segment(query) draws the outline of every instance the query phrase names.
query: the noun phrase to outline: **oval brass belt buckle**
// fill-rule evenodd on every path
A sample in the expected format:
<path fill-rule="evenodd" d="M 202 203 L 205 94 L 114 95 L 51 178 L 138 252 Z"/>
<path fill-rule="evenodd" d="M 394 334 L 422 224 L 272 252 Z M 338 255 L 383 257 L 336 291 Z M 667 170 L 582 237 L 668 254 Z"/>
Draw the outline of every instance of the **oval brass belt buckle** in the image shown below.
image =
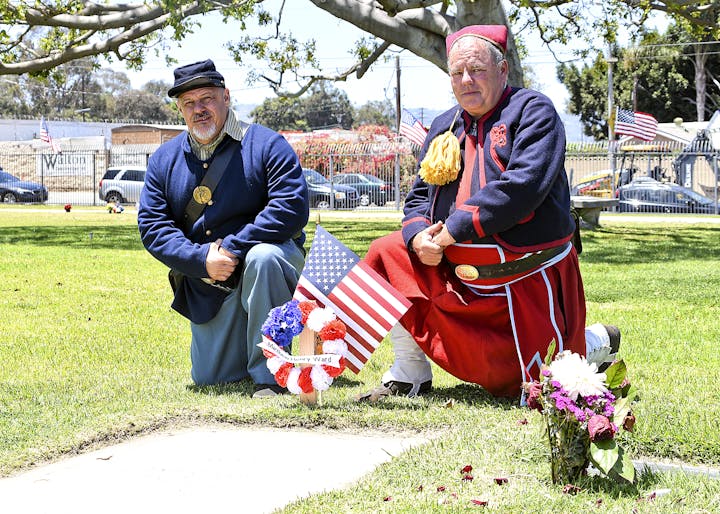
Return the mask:
<path fill-rule="evenodd" d="M 212 193 L 210 189 L 206 186 L 201 185 L 196 187 L 193 191 L 192 195 L 194 200 L 199 204 L 206 204 L 210 201 L 212 197 Z"/>
<path fill-rule="evenodd" d="M 466 264 L 456 266 L 455 271 L 456 276 L 462 280 L 466 280 L 469 281 L 477 279 L 479 276 L 479 272 L 475 266 Z"/>

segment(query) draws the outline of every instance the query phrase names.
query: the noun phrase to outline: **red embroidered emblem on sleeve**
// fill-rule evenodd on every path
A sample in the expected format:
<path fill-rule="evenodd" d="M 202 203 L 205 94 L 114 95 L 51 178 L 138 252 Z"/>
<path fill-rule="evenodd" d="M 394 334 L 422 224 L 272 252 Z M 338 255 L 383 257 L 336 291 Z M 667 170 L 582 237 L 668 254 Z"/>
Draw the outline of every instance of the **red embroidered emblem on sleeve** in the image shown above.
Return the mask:
<path fill-rule="evenodd" d="M 499 168 L 501 172 L 505 172 L 505 165 L 501 160 L 497 154 L 496 147 L 504 147 L 507 143 L 507 130 L 505 124 L 500 124 L 500 125 L 492 127 L 489 134 L 490 138 L 490 154 L 493 160 Z"/>
<path fill-rule="evenodd" d="M 492 147 L 498 146 L 502 147 L 507 144 L 507 140 L 506 125 L 502 123 L 501 125 L 493 127 L 490 132 L 491 146 Z"/>

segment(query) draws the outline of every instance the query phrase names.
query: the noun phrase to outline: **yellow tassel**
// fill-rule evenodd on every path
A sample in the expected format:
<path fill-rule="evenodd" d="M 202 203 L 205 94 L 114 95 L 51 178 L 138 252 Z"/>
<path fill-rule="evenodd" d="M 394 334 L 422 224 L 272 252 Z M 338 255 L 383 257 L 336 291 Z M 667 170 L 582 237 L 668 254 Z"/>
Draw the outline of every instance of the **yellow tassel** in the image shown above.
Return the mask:
<path fill-rule="evenodd" d="M 423 160 L 420 166 L 419 175 L 426 183 L 436 185 L 444 185 L 456 180 L 460 169 L 460 144 L 458 138 L 453 134 L 452 130 L 450 130 L 433 139 Z"/>

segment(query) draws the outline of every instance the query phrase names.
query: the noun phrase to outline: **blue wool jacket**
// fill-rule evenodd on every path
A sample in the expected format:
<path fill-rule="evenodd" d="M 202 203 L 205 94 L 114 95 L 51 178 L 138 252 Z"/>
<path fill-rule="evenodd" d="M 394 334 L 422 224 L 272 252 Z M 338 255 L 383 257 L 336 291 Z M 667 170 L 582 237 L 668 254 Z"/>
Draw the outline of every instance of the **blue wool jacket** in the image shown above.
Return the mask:
<path fill-rule="evenodd" d="M 457 242 L 493 243 L 515 252 L 537 251 L 557 246 L 570 240 L 576 227 L 570 213 L 570 195 L 564 166 L 565 150 L 565 134 L 563 125 L 551 101 L 540 93 L 526 89 L 507 88 L 496 107 L 480 119 L 474 120 L 458 106 L 443 113 L 433 121 L 419 159 L 424 157 L 432 140 L 447 131 L 459 110 L 453 132 L 460 140 L 463 157 L 470 139 L 465 134 L 477 134 L 477 147 L 480 175 L 473 180 L 470 197 L 460 205 L 455 204 L 461 177 L 473 165 L 464 162 L 457 180 L 443 186 L 428 185 L 418 176 L 406 201 L 402 231 L 405 242 L 409 245 L 413 237 L 432 223 L 442 220 Z"/>
<path fill-rule="evenodd" d="M 208 277 L 205 265 L 210 243 L 222 238 L 222 247 L 237 256 L 242 262 L 250 247 L 262 242 L 278 243 L 294 239 L 299 246 L 304 245 L 305 237 L 303 230 L 309 219 L 309 205 L 307 184 L 297 155 L 281 135 L 265 127 L 254 124 L 249 126 L 212 196 L 213 204 L 207 205 L 187 235 L 183 230 L 184 211 L 195 187 L 200 184 L 205 172 L 204 163 L 191 152 L 188 133 L 183 133 L 159 147 L 149 160 L 138 213 L 138 224 L 143 244 L 152 255 L 170 268 L 185 275 L 183 291 L 176 292 L 174 308 L 197 323 L 209 321 L 216 313 L 227 293 L 200 280 Z M 214 154 L 231 141 L 227 135 Z"/>

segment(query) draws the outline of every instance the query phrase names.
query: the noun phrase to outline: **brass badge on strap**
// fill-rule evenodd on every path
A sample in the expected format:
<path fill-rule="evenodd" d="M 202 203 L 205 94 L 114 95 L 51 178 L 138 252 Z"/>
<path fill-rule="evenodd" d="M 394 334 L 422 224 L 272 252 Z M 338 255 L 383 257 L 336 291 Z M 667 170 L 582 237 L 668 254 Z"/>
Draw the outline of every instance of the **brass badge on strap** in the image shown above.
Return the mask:
<path fill-rule="evenodd" d="M 466 264 L 461 264 L 463 265 L 458 265 L 455 269 L 456 276 L 462 280 L 471 281 L 477 279 L 479 276 L 479 272 L 475 266 Z"/>
<path fill-rule="evenodd" d="M 197 203 L 202 205 L 206 204 L 210 201 L 212 197 L 212 193 L 210 189 L 206 186 L 201 185 L 196 187 L 193 191 L 193 198 Z"/>

